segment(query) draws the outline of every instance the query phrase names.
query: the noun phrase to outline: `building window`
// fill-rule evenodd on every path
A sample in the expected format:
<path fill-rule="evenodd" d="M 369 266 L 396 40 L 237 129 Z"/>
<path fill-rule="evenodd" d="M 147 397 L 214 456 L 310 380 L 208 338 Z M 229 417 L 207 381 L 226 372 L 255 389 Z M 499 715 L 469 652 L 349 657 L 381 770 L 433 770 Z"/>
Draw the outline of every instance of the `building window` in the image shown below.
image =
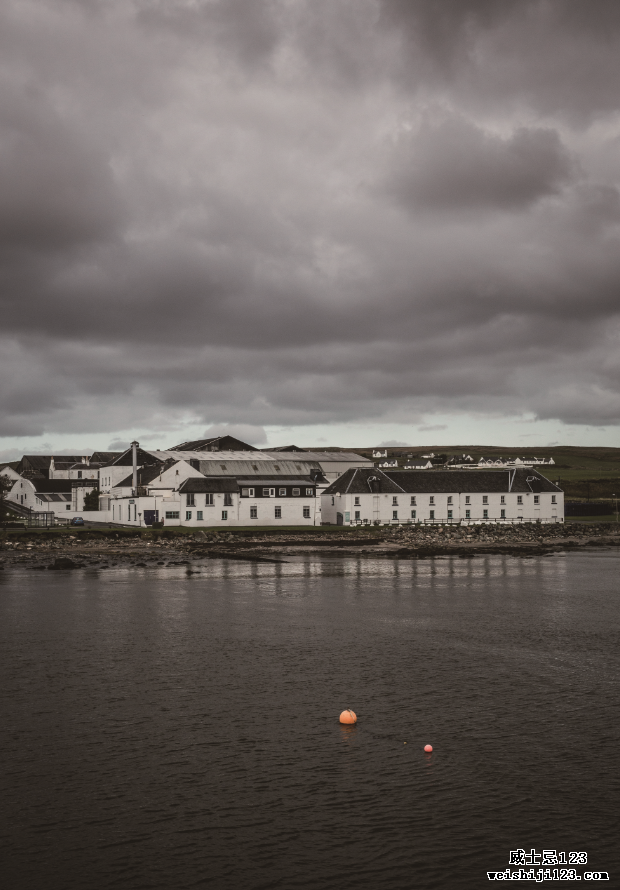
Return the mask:
<path fill-rule="evenodd" d="M 451 520 L 453 517 L 453 512 L 452 510 L 448 510 L 447 515 L 448 520 Z"/>
<path fill-rule="evenodd" d="M 303 509 L 303 518 L 309 519 L 310 517 L 310 507 L 308 506 L 304 506 Z"/>
<path fill-rule="evenodd" d="M 465 502 L 466 504 L 470 504 L 470 497 L 468 494 L 465 498 Z"/>
<path fill-rule="evenodd" d="M 554 504 L 556 504 L 556 495 L 552 495 L 551 499 L 551 503 Z"/>
<path fill-rule="evenodd" d="M 393 506 L 397 506 L 398 504 L 398 500 L 397 496 L 393 496 L 392 500 L 392 504 Z"/>
<path fill-rule="evenodd" d="M 398 518 L 398 511 L 394 510 L 392 514 L 392 518 L 393 520 L 397 520 Z"/>
<path fill-rule="evenodd" d="M 447 501 L 448 504 L 452 504 L 453 502 L 453 498 L 452 496 L 448 496 Z"/>
<path fill-rule="evenodd" d="M 222 520 L 224 521 L 228 519 L 228 511 L 224 510 L 222 512 Z"/>
<path fill-rule="evenodd" d="M 416 519 L 416 510 L 412 510 L 411 513 L 411 517 L 412 519 Z"/>
<path fill-rule="evenodd" d="M 197 520 L 199 521 L 203 521 L 203 511 L 197 511 Z"/>
<path fill-rule="evenodd" d="M 233 498 L 231 493 L 225 493 L 224 498 L 224 505 L 227 506 L 233 506 Z"/>
<path fill-rule="evenodd" d="M 214 502 L 214 497 L 213 493 L 207 493 L 205 496 L 205 506 L 213 506 Z"/>
<path fill-rule="evenodd" d="M 186 506 L 191 506 L 191 507 L 195 506 L 194 495 L 193 493 L 187 493 L 186 496 Z"/>
<path fill-rule="evenodd" d="M 483 511 L 483 519 L 488 519 L 488 509 L 484 510 Z"/>
<path fill-rule="evenodd" d="M 274 514 L 276 519 L 281 519 L 282 515 L 281 506 L 276 506 L 275 508 L 275 512 Z"/>
<path fill-rule="evenodd" d="M 354 499 L 354 504 L 355 506 L 359 506 L 360 504 L 360 497 L 358 496 L 357 495 Z"/>
<path fill-rule="evenodd" d="M 536 505 L 540 503 L 540 499 L 538 495 L 534 495 L 534 504 L 536 504 Z"/>
<path fill-rule="evenodd" d="M 247 488 L 242 488 L 241 492 L 241 496 L 244 497 L 248 497 L 249 495 L 249 489 Z"/>
<path fill-rule="evenodd" d="M 522 505 L 523 503 L 523 497 L 522 495 L 518 495 L 517 498 L 517 503 L 518 505 Z"/>
<path fill-rule="evenodd" d="M 279 488 L 278 492 L 280 497 L 285 497 L 286 495 L 286 488 Z"/>
<path fill-rule="evenodd" d="M 331 505 L 334 506 L 335 504 L 335 499 L 332 495 L 331 500 Z"/>
<path fill-rule="evenodd" d="M 466 519 L 470 519 L 470 510 L 466 510 L 465 513 L 465 517 Z"/>
<path fill-rule="evenodd" d="M 269 497 L 270 489 L 268 488 L 264 488 L 263 487 L 262 492 L 263 497 Z"/>
<path fill-rule="evenodd" d="M 435 502 L 434 496 L 430 496 L 429 500 L 429 504 L 434 506 Z"/>
<path fill-rule="evenodd" d="M 256 519 L 257 517 L 257 506 L 253 506 L 251 507 L 250 508 L 250 518 L 252 519 Z"/>
<path fill-rule="evenodd" d="M 501 509 L 500 513 L 500 517 L 501 519 L 505 519 L 506 517 L 506 513 L 505 509 Z"/>
<path fill-rule="evenodd" d="M 300 489 L 298 488 L 293 488 L 292 491 L 292 495 L 295 496 L 300 496 Z"/>
<path fill-rule="evenodd" d="M 433 510 L 431 510 L 429 516 L 430 520 L 434 520 L 435 518 L 435 511 Z"/>
<path fill-rule="evenodd" d="M 355 520 L 360 520 L 361 518 L 361 511 L 355 511 Z"/>
<path fill-rule="evenodd" d="M 66 505 L 66 510 L 70 510 L 71 509 L 71 505 L 69 504 Z"/>
<path fill-rule="evenodd" d="M 488 496 L 483 496 L 482 500 L 483 504 L 488 504 Z"/>
<path fill-rule="evenodd" d="M 411 498 L 411 506 L 416 506 L 416 498 L 417 497 L 413 496 Z"/>
<path fill-rule="evenodd" d="M 505 504 L 505 496 L 503 495 L 501 495 L 500 502 L 501 504 Z"/>
<path fill-rule="evenodd" d="M 179 511 L 166 511 L 165 516 L 166 519 L 179 519 L 180 513 L 179 515 Z"/>
<path fill-rule="evenodd" d="M 192 511 L 186 511 L 185 516 L 186 521 L 192 519 Z"/>
<path fill-rule="evenodd" d="M 252 498 L 255 496 L 255 489 L 253 488 L 249 488 L 249 497 L 253 497 Z"/>
<path fill-rule="evenodd" d="M 312 488 L 306 488 L 306 496 L 312 497 L 314 493 Z"/>

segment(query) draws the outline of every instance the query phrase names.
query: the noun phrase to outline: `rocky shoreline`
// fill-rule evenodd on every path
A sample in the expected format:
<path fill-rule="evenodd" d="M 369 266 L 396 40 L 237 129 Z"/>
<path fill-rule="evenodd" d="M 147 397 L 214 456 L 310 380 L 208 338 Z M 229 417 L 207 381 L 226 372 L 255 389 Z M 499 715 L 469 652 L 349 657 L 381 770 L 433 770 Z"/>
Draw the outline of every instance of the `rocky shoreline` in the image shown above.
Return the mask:
<path fill-rule="evenodd" d="M 19 567 L 34 569 L 109 568 L 116 566 L 152 567 L 173 566 L 191 566 L 194 562 L 207 559 L 225 559 L 272 563 L 286 561 L 287 557 L 314 554 L 336 557 L 419 559 L 446 556 L 469 558 L 484 554 L 505 554 L 517 556 L 541 555 L 593 547 L 616 548 L 620 546 L 620 526 L 616 523 L 587 524 L 571 523 L 554 525 L 496 526 L 410 526 L 374 529 L 367 528 L 305 532 L 235 532 L 223 533 L 203 531 L 187 535 L 148 533 L 129 535 L 112 531 L 87 531 L 74 535 L 46 533 L 3 537 L 0 541 L 0 568 Z"/>

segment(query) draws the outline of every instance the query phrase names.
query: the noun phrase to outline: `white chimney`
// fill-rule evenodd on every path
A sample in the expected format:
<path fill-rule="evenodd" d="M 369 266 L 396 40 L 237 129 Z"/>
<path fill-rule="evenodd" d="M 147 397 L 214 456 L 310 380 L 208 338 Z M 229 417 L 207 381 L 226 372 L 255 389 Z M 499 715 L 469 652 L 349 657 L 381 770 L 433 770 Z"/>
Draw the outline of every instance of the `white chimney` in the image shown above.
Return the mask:
<path fill-rule="evenodd" d="M 134 496 L 137 491 L 137 449 L 139 444 L 136 440 L 131 443 L 132 452 L 133 474 L 133 479 L 132 486 L 134 490 Z"/>

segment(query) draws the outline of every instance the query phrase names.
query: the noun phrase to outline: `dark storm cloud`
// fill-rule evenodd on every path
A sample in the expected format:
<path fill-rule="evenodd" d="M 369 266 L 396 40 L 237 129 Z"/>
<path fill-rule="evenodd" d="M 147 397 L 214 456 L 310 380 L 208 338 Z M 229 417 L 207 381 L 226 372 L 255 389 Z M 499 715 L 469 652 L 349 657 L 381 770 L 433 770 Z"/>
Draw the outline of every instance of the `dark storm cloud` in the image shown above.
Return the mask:
<path fill-rule="evenodd" d="M 459 117 L 441 119 L 437 124 L 426 123 L 417 134 L 409 133 L 401 138 L 390 185 L 396 196 L 414 210 L 426 207 L 439 209 L 460 208 L 520 208 L 542 197 L 558 193 L 574 174 L 574 167 L 556 132 L 548 129 L 520 127 L 507 138 L 501 138 Z"/>
<path fill-rule="evenodd" d="M 263 425 L 420 418 L 440 411 L 517 412 L 587 424 L 620 422 L 620 303 L 620 203 L 618 166 L 619 22 L 615 4 L 558 2 L 421 2 L 238 0 L 84 3 L 23 2 L 0 10 L 0 40 L 6 76 L 0 93 L 0 409 L 2 435 L 96 431 L 113 437 L 141 425 L 176 441 L 175 426 L 190 415 L 206 429 L 239 429 L 262 444 Z"/>

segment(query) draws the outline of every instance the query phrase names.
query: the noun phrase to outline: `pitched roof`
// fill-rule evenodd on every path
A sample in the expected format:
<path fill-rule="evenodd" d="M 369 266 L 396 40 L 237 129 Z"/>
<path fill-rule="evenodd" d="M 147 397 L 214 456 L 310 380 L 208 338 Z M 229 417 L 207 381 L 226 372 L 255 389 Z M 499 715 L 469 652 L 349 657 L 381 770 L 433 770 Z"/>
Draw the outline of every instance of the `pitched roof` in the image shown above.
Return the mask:
<path fill-rule="evenodd" d="M 383 493 L 402 493 L 403 489 L 397 484 L 382 470 L 373 467 L 371 468 L 355 468 L 349 469 L 324 490 L 324 494 L 332 495 L 339 494 L 368 494 L 378 487 L 379 491 Z M 406 473 L 405 475 L 412 475 L 412 473 Z"/>
<path fill-rule="evenodd" d="M 560 488 L 533 469 L 460 470 L 416 470 L 406 471 L 370 469 L 349 469 L 323 492 L 328 495 L 341 494 L 365 494 L 372 491 L 371 479 L 374 475 L 378 480 L 381 493 L 455 493 L 532 492 L 560 492 Z"/>
<path fill-rule="evenodd" d="M 91 456 L 91 462 L 98 462 L 102 464 L 108 464 L 116 458 L 120 456 L 124 452 L 118 451 L 95 451 Z"/>
<path fill-rule="evenodd" d="M 21 462 L 26 461 L 29 466 L 34 470 L 49 470 L 50 464 L 53 456 L 55 464 L 66 464 L 70 465 L 82 460 L 83 455 L 23 455 Z"/>
<path fill-rule="evenodd" d="M 173 459 L 169 459 L 161 463 L 155 465 L 139 468 L 137 471 L 137 486 L 143 486 L 147 485 L 160 476 L 164 472 L 179 462 Z M 133 487 L 133 471 L 113 486 L 114 488 L 121 487 Z"/>
<path fill-rule="evenodd" d="M 172 451 L 200 451 L 204 450 L 227 451 L 231 450 L 238 451 L 257 451 L 257 448 L 234 437 L 229 435 L 223 435 L 214 437 L 186 442 L 168 449 Z"/>

